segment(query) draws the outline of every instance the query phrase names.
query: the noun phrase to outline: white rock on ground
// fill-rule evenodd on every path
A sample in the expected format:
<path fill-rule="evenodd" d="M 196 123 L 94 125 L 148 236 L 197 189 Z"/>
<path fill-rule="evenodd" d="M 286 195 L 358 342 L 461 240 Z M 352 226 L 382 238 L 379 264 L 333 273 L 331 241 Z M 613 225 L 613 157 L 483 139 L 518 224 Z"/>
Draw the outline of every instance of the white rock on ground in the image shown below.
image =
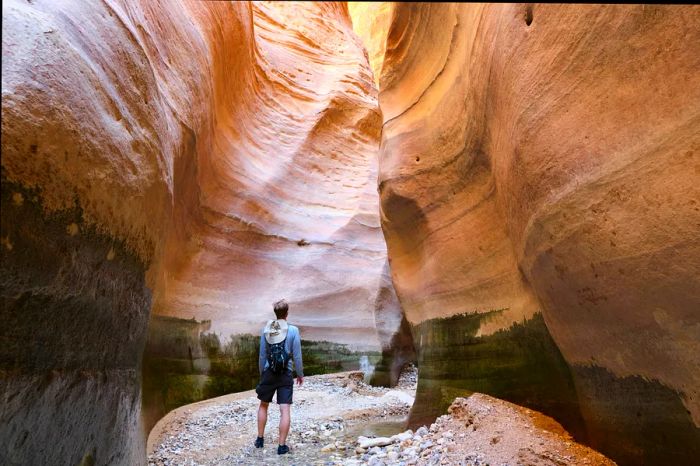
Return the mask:
<path fill-rule="evenodd" d="M 414 397 L 403 391 L 395 390 L 391 390 L 383 395 L 384 398 L 393 398 L 406 404 L 412 406 L 414 402 Z"/>
<path fill-rule="evenodd" d="M 359 447 L 366 449 L 379 446 L 385 446 L 390 445 L 394 441 L 388 437 L 378 437 L 374 438 L 360 437 L 358 439 Z"/>

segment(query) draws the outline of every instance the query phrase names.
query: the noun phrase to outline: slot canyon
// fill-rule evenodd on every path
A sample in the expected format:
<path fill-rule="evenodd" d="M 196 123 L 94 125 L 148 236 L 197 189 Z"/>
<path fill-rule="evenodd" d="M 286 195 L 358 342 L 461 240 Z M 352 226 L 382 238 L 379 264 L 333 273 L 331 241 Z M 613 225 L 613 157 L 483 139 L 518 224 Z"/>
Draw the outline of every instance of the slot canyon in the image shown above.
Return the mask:
<path fill-rule="evenodd" d="M 700 6 L 410 3 L 10 0 L 3 2 L 0 373 L 0 465 L 147 465 L 149 433 L 168 413 L 257 387 L 260 332 L 278 299 L 289 301 L 289 321 L 301 329 L 305 376 L 331 382 L 336 373 L 362 371 L 362 390 L 398 387 L 405 367 L 417 366 L 417 387 L 403 427 L 418 430 L 450 412 L 452 420 L 494 397 L 493 412 L 506 412 L 500 400 L 547 418 L 572 440 L 600 452 L 605 465 L 695 465 L 700 449 Z M 416 463 L 373 459 L 368 464 L 483 464 L 420 456 Z M 507 464 L 580 464 L 572 460 L 524 461 Z"/>

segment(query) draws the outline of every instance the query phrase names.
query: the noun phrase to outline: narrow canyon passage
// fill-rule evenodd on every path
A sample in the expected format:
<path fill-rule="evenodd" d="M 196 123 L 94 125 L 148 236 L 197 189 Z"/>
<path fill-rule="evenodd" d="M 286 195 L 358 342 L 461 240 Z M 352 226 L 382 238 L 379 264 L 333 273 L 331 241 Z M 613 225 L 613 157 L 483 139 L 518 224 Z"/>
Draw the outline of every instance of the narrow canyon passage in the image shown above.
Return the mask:
<path fill-rule="evenodd" d="M 169 410 L 186 403 L 251 388 L 257 383 L 258 342 L 261 325 L 272 316 L 270 304 L 283 297 L 296 309 L 291 320 L 302 329 L 309 373 L 343 369 L 357 369 L 360 358 L 380 367 L 375 377 L 390 381 L 404 361 L 412 356 L 412 343 L 405 327 L 404 345 L 388 345 L 399 329 L 402 317 L 388 270 L 386 248 L 378 216 L 377 155 L 381 125 L 376 89 L 359 39 L 352 33 L 350 21 L 341 5 L 301 3 L 255 3 L 251 5 L 255 67 L 246 71 L 254 84 L 245 92 L 233 115 L 223 115 L 215 128 L 213 150 L 199 167 L 200 216 L 192 220 L 186 237 L 174 231 L 165 249 L 166 262 L 156 291 L 144 359 L 144 412 L 147 428 Z"/>
<path fill-rule="evenodd" d="M 338 464 L 415 464 L 455 464 L 509 463 L 574 464 L 583 457 L 592 464 L 692 464 L 700 455 L 700 182 L 700 54 L 700 6 L 277 2 L 9 1 L 3 3 L 0 375 L 0 464 L 146 464 L 148 432 L 169 412 L 186 424 L 224 418 L 226 436 L 241 437 L 235 423 L 251 421 L 250 391 L 258 382 L 259 333 L 279 298 L 290 302 L 290 322 L 300 327 L 306 376 L 317 376 L 299 395 L 316 411 L 296 414 L 301 424 L 319 422 L 350 427 L 358 411 L 392 407 L 413 437 L 356 453 L 349 438 L 320 455 L 323 442 L 315 442 L 313 462 L 335 457 Z M 513 444 L 500 434 L 508 425 L 552 437 L 553 449 L 535 452 L 533 444 Z M 416 399 L 412 404 L 386 398 L 410 361 L 418 365 L 417 386 L 398 388 Z M 236 454 L 202 452 L 201 464 L 249 461 L 242 438 Z M 326 413 L 314 397 L 327 398 L 355 410 Z M 431 433 L 417 430 L 437 422 Z"/>

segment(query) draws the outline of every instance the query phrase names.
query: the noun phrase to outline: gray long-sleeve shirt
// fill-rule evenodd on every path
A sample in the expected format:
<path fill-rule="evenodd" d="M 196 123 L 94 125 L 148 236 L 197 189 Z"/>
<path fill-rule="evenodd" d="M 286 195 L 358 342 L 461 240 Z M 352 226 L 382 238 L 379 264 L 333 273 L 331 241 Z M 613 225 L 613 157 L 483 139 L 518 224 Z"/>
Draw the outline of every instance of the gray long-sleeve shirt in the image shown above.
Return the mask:
<path fill-rule="evenodd" d="M 299 329 L 295 326 L 288 324 L 287 334 L 285 344 L 285 348 L 287 352 L 291 357 L 288 363 L 288 370 L 292 370 L 292 364 L 293 362 L 298 377 L 303 377 L 303 367 L 301 346 Z M 267 359 L 267 353 L 268 345 L 265 338 L 264 329 L 261 333 L 259 360 L 259 370 L 261 375 L 268 366 Z"/>

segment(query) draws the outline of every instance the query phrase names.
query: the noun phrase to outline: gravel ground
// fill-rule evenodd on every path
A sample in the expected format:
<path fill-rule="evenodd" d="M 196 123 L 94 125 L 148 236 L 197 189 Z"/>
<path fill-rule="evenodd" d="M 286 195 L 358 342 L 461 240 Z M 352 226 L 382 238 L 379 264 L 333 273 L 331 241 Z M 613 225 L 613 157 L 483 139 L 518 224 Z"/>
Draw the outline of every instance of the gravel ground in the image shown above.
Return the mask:
<path fill-rule="evenodd" d="M 276 455 L 279 411 L 275 405 L 270 405 L 264 449 L 255 449 L 257 400 L 253 391 L 230 395 L 183 407 L 170 413 L 156 425 L 148 441 L 149 465 L 279 465 L 411 466 L 415 465 L 506 466 L 526 465 L 549 466 L 583 465 L 588 466 L 614 466 L 614 462 L 597 452 L 574 441 L 556 421 L 537 412 L 479 393 L 455 400 L 446 415 L 441 416 L 430 426 L 404 431 L 408 412 L 415 396 L 416 368 L 410 365 L 402 374 L 399 384 L 393 389 L 370 387 L 363 382 L 363 372 L 355 372 L 309 377 L 301 388 L 295 387 L 291 431 L 287 442 L 291 450 L 290 455 Z"/>
<path fill-rule="evenodd" d="M 482 394 L 476 393 L 467 398 L 457 398 L 449 409 L 449 414 L 439 417 L 429 428 L 421 427 L 415 432 L 409 430 L 387 438 L 360 438 L 356 456 L 345 461 L 345 465 L 394 466 L 430 465 L 481 466 L 514 466 L 518 465 L 537 466 L 615 466 L 614 462 L 597 452 L 574 441 L 561 425 L 552 419 L 537 412 Z"/>
<path fill-rule="evenodd" d="M 416 373 L 414 366 L 404 372 L 398 387 L 392 389 L 373 387 L 364 384 L 362 371 L 306 377 L 302 388 L 295 385 L 291 430 L 287 443 L 290 447 L 290 454 L 278 456 L 276 452 L 279 417 L 279 410 L 273 402 L 269 407 L 264 449 L 255 449 L 252 444 L 256 437 L 256 418 L 258 402 L 254 391 L 230 395 L 182 407 L 170 413 L 154 428 L 149 439 L 149 466 L 162 465 L 244 465 L 260 464 L 331 465 L 344 464 L 356 457 L 356 437 L 346 434 L 360 427 L 370 426 L 374 423 L 398 425 L 405 421 L 415 395 Z"/>

